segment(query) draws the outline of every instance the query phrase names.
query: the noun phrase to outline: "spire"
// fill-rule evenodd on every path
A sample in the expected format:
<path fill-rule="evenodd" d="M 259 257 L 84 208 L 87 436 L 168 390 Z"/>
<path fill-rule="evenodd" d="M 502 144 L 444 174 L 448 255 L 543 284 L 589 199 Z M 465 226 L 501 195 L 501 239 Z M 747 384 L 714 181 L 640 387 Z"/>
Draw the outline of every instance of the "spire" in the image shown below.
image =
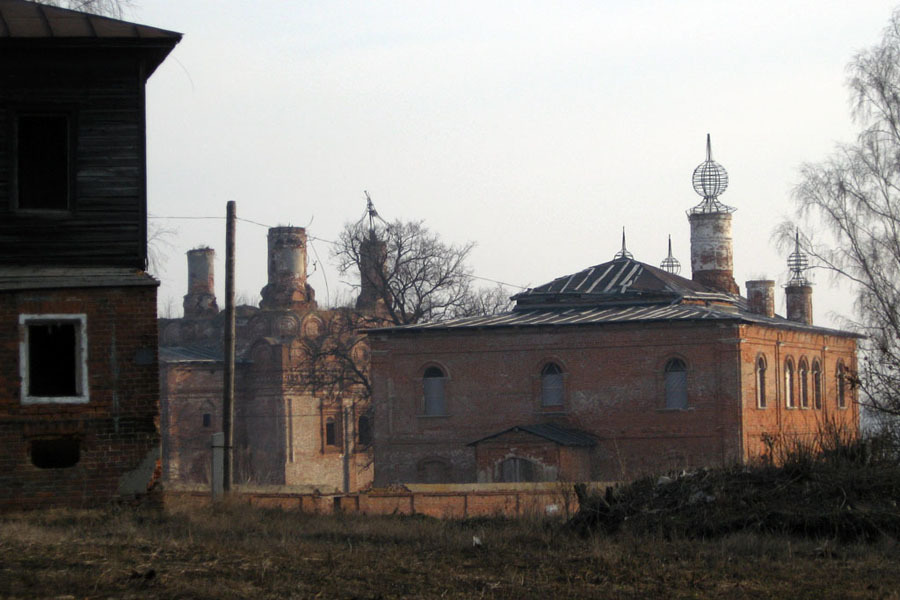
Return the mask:
<path fill-rule="evenodd" d="M 801 249 L 799 242 L 799 228 L 795 232 L 795 245 L 794 252 L 788 256 L 787 264 L 791 275 L 787 285 L 792 287 L 795 286 L 809 286 L 810 282 L 806 278 L 804 274 L 808 267 L 808 260 L 807 256 Z"/>
<path fill-rule="evenodd" d="M 678 275 L 680 274 L 681 268 L 680 262 L 673 256 L 672 251 L 671 234 L 668 237 L 668 255 L 660 264 L 660 268 L 671 274 Z"/>
<path fill-rule="evenodd" d="M 625 227 L 623 225 L 622 234 L 622 246 L 620 251 L 615 254 L 614 260 L 627 259 L 633 259 L 633 255 L 627 250 L 626 245 Z"/>
<path fill-rule="evenodd" d="M 718 196 L 725 192 L 729 181 L 727 172 L 723 166 L 713 160 L 711 146 L 711 137 L 708 132 L 706 144 L 706 160 L 695 168 L 692 177 L 692 184 L 695 192 L 703 198 L 702 202 L 691 209 L 688 214 L 707 213 L 729 213 L 734 212 L 734 208 L 723 204 L 718 201 Z"/>

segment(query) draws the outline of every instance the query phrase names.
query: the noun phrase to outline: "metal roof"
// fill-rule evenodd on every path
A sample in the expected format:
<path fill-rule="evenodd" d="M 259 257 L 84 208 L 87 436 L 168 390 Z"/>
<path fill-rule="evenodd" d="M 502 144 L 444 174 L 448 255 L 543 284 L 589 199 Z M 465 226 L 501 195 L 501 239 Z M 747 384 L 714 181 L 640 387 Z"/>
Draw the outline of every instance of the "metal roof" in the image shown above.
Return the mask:
<path fill-rule="evenodd" d="M 470 446 L 510 433 L 523 432 L 537 436 L 563 446 L 574 446 L 591 447 L 596 445 L 596 439 L 589 433 L 582 431 L 568 428 L 552 423 L 529 425 L 518 425 L 490 435 L 469 443 Z"/>
<path fill-rule="evenodd" d="M 147 63 L 146 76 L 150 75 L 182 37 L 180 33 L 106 17 L 36 3 L 24 0 L 0 0 L 0 41 L 6 45 L 13 44 L 72 46 L 77 45 L 111 45 L 144 48 Z"/>
<path fill-rule="evenodd" d="M 609 262 L 593 266 L 576 273 L 560 277 L 550 282 L 517 294 L 514 298 L 519 306 L 542 304 L 549 300 L 555 304 L 565 303 L 629 302 L 640 299 L 652 299 L 656 300 L 685 298 L 714 301 L 735 302 L 735 297 L 628 257 L 621 257 Z"/>
<path fill-rule="evenodd" d="M 141 286 L 158 286 L 159 282 L 146 273 L 135 269 L 106 267 L 36 267 L 0 266 L 0 290 L 14 290 L 70 288 L 122 287 Z"/>

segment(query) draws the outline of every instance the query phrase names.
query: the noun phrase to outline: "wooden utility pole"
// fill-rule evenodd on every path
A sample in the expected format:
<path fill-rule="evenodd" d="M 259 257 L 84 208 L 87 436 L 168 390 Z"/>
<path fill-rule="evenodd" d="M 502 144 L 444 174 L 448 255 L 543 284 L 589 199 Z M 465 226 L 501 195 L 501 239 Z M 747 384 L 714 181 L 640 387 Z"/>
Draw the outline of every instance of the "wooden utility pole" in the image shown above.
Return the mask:
<path fill-rule="evenodd" d="M 233 445 L 234 388 L 235 342 L 235 294 L 234 290 L 235 268 L 235 242 L 236 208 L 235 201 L 228 201 L 226 219 L 225 323 L 224 330 L 224 386 L 223 409 L 223 429 L 225 450 L 224 455 L 223 490 L 226 494 L 231 491 L 233 479 Z"/>

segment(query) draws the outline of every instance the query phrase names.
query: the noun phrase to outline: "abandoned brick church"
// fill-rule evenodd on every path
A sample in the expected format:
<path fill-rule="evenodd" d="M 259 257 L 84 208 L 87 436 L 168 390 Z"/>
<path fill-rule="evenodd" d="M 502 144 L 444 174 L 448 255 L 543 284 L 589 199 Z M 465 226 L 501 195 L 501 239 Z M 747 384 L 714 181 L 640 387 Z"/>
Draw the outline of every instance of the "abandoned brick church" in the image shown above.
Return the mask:
<path fill-rule="evenodd" d="M 635 260 L 623 245 L 613 259 L 517 294 L 513 311 L 499 315 L 378 329 L 369 332 L 372 359 L 375 486 L 414 481 L 423 483 L 618 480 L 656 471 L 745 461 L 765 453 L 768 435 L 810 436 L 827 420 L 857 429 L 859 416 L 854 391 L 845 376 L 856 369 L 856 335 L 813 325 L 811 287 L 804 275 L 805 260 L 798 248 L 789 261 L 792 277 L 785 287 L 787 318 L 774 314 L 775 281 L 747 281 L 745 299 L 733 278 L 731 226 L 733 209 L 717 200 L 727 185 L 727 174 L 707 149 L 707 159 L 694 172 L 694 188 L 704 199 L 687 213 L 691 231 L 691 280 L 679 276 L 671 253 L 659 268 Z"/>

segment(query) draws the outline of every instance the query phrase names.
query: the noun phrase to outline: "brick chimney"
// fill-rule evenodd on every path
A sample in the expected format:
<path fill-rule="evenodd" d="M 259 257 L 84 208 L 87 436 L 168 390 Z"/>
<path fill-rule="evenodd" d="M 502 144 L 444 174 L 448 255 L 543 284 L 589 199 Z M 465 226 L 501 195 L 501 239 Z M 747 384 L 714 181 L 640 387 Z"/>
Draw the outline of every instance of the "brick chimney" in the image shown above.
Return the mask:
<path fill-rule="evenodd" d="M 749 312 L 768 317 L 775 317 L 775 280 L 752 280 L 745 283 L 747 296 L 749 305 Z"/>
<path fill-rule="evenodd" d="M 183 299 L 184 318 L 195 318 L 212 317 L 219 312 L 216 300 L 214 286 L 214 265 L 215 251 L 211 248 L 198 248 L 187 251 L 188 273 L 188 292 Z"/>
<path fill-rule="evenodd" d="M 804 285 L 794 285 L 790 284 L 785 288 L 787 311 L 787 319 L 809 325 L 813 325 L 812 287 L 808 283 Z"/>
<path fill-rule="evenodd" d="M 728 212 L 690 213 L 689 218 L 691 229 L 691 256 L 692 280 L 717 290 L 732 294 L 739 294 L 739 288 L 733 277 L 733 256 L 731 230 L 732 214 Z"/>
<path fill-rule="evenodd" d="M 307 238 L 304 227 L 275 227 L 268 230 L 268 283 L 261 291 L 261 309 L 291 309 L 302 310 L 314 306 L 314 292 L 306 282 Z"/>

